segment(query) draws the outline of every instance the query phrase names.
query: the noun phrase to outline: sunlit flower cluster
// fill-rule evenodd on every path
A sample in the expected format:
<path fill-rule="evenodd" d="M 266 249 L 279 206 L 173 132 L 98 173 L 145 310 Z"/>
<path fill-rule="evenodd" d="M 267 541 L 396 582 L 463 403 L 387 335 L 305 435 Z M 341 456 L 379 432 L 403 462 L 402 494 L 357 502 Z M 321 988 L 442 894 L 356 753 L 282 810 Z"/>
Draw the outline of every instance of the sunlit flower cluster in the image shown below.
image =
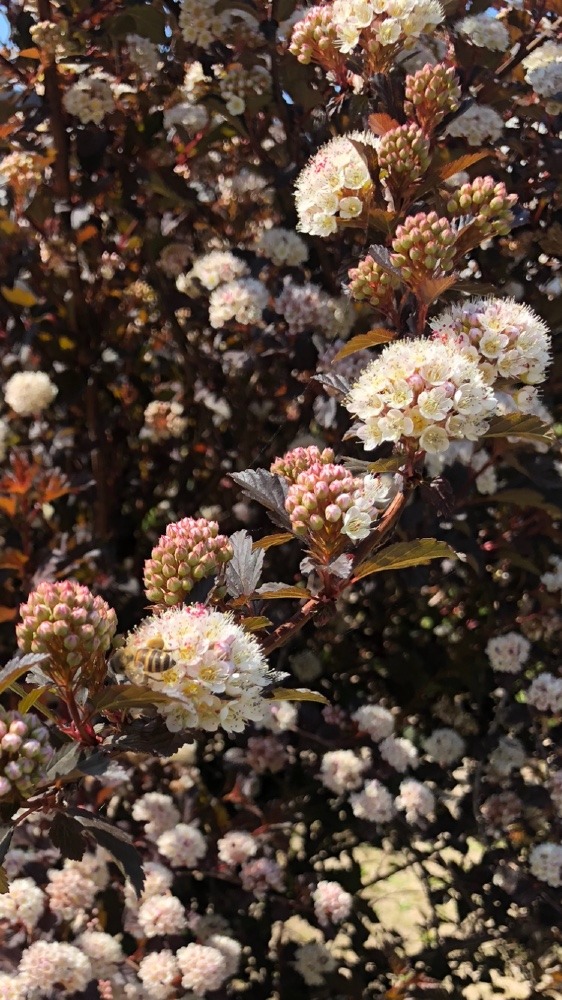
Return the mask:
<path fill-rule="evenodd" d="M 510 40 L 508 31 L 504 23 L 497 18 L 486 13 L 465 17 L 456 24 L 456 30 L 463 35 L 476 46 L 494 51 L 504 52 L 509 46 Z"/>
<path fill-rule="evenodd" d="M 280 227 L 272 227 L 261 232 L 258 239 L 256 249 L 260 255 L 268 258 L 277 266 L 297 267 L 305 262 L 308 257 L 308 248 L 305 242 L 296 232 Z"/>
<path fill-rule="evenodd" d="M 555 888 L 562 887 L 562 845 L 550 842 L 544 842 L 533 847 L 529 856 L 529 863 L 532 874 L 539 880 Z"/>
<path fill-rule="evenodd" d="M 431 454 L 446 451 L 451 440 L 460 439 L 477 440 L 487 428 L 489 417 L 496 407 L 495 398 L 479 371 L 477 362 L 460 352 L 454 340 L 427 341 L 420 339 L 390 344 L 365 370 L 353 386 L 346 402 L 347 409 L 360 420 L 355 432 L 369 451 L 384 441 L 400 442 Z"/>
<path fill-rule="evenodd" d="M 296 479 L 289 487 L 285 505 L 295 534 L 306 537 L 315 552 L 323 552 L 331 560 L 341 551 L 347 538 L 353 542 L 366 538 L 370 532 L 372 523 L 380 515 L 376 505 L 382 494 L 386 498 L 386 485 L 375 476 L 355 477 L 342 465 L 316 463 L 297 475 Z"/>
<path fill-rule="evenodd" d="M 126 36 L 126 40 L 127 46 L 131 60 L 142 74 L 149 79 L 153 78 L 157 75 L 160 64 L 161 65 L 159 52 L 157 46 L 148 39 L 137 34 L 131 34 Z"/>
<path fill-rule="evenodd" d="M 454 305 L 430 322 L 436 337 L 457 338 L 460 345 L 466 347 L 468 355 L 478 362 L 480 372 L 486 383 L 491 385 L 500 380 L 507 383 L 506 390 L 521 382 L 527 387 L 532 387 L 544 381 L 550 356 L 550 339 L 547 326 L 529 307 L 512 299 L 478 298 Z M 511 392 L 514 403 L 523 412 L 532 412 L 537 396 L 532 388 Z"/>
<path fill-rule="evenodd" d="M 188 421 L 184 414 L 183 406 L 177 401 L 152 400 L 144 410 L 144 425 L 148 435 L 155 441 L 163 441 L 180 437 L 184 434 Z"/>
<path fill-rule="evenodd" d="M 338 882 L 321 880 L 312 894 L 314 902 L 315 913 L 320 925 L 338 924 L 345 920 L 351 911 L 352 903 L 352 895 L 345 891 Z"/>
<path fill-rule="evenodd" d="M 227 111 L 233 115 L 240 115 L 244 113 L 247 101 L 255 96 L 262 97 L 271 89 L 271 76 L 268 69 L 260 64 L 256 64 L 249 69 L 241 64 L 230 64 L 227 69 L 214 70 L 218 73 L 220 97 L 225 101 Z"/>
<path fill-rule="evenodd" d="M 470 146 L 481 146 L 485 141 L 494 142 L 500 138 L 503 130 L 503 119 L 491 106 L 479 104 L 473 104 L 447 124 L 446 133 L 453 137 L 465 140 Z"/>
<path fill-rule="evenodd" d="M 435 0 L 335 0 L 333 7 L 333 20 L 336 28 L 341 52 L 351 53 L 359 43 L 368 51 L 370 46 L 375 43 L 383 47 L 401 44 L 410 44 L 423 33 L 440 24 L 444 16 L 442 6 Z"/>
<path fill-rule="evenodd" d="M 165 694 L 169 700 L 157 706 L 171 731 L 199 728 L 212 731 L 221 728 L 229 732 L 242 732 L 249 720 L 259 721 L 264 715 L 263 689 L 271 683 L 267 664 L 257 640 L 236 624 L 231 614 L 210 610 L 198 604 L 183 608 L 171 608 L 161 615 L 146 618 L 128 638 L 126 648 L 131 657 L 127 671 L 134 683 L 145 684 L 157 693 Z M 160 674 L 145 670 L 137 654 L 154 647 L 154 642 L 172 658 L 174 664 Z"/>
<path fill-rule="evenodd" d="M 549 711 L 557 715 L 562 713 L 562 677 L 555 676 L 549 672 L 545 671 L 534 678 L 526 693 L 526 699 L 528 703 L 541 712 Z"/>
<path fill-rule="evenodd" d="M 269 293 L 266 287 L 261 281 L 251 278 L 244 278 L 227 282 L 221 285 L 212 292 L 209 301 L 209 323 L 216 329 L 221 328 L 231 321 L 244 325 L 254 325 L 260 323 L 264 310 L 269 302 Z"/>
<path fill-rule="evenodd" d="M 249 270 L 243 259 L 226 250 L 213 250 L 196 260 L 191 268 L 186 274 L 179 277 L 176 283 L 179 291 L 184 292 L 192 297 L 201 293 L 201 288 L 211 292 L 222 283 L 229 283 L 248 274 Z"/>
<path fill-rule="evenodd" d="M 204 48 L 210 45 L 216 39 L 222 38 L 230 22 L 230 16 L 228 12 L 215 14 L 215 4 L 206 0 L 182 0 L 179 18 L 179 25 L 185 42 Z"/>
<path fill-rule="evenodd" d="M 40 371 L 30 371 L 26 372 L 18 372 L 11 376 L 4 388 L 4 395 L 5 401 L 19 416 L 31 416 L 40 413 L 47 408 L 57 395 L 58 390 L 47 373 Z"/>
<path fill-rule="evenodd" d="M 99 71 L 94 74 L 83 76 L 66 91 L 63 100 L 66 111 L 77 118 L 84 125 L 92 122 L 97 125 L 101 124 L 107 114 L 111 113 L 115 107 L 115 101 L 111 78 L 106 74 Z"/>
<path fill-rule="evenodd" d="M 298 228 L 303 232 L 318 236 L 327 236 L 337 231 L 338 223 L 347 222 L 361 217 L 364 222 L 373 191 L 373 183 L 368 164 L 368 150 L 378 145 L 374 135 L 367 132 L 353 132 L 346 135 L 336 137 L 319 149 L 299 175 L 295 190 L 295 202 L 299 220 Z"/>
<path fill-rule="evenodd" d="M 539 96 L 551 99 L 548 103 L 548 108 L 553 113 L 557 113 L 560 108 L 560 94 L 562 90 L 562 44 L 553 40 L 547 40 L 522 60 L 522 65 L 526 71 L 525 78 Z"/>

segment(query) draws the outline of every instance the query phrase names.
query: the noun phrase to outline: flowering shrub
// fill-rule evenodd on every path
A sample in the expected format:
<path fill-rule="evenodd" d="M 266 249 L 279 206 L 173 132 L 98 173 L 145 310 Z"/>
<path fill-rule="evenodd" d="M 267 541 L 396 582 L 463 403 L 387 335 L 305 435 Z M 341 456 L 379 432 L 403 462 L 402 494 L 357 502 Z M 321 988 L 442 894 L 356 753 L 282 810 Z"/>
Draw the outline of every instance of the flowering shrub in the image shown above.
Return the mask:
<path fill-rule="evenodd" d="M 9 29 L 0 64 L 5 95 L 0 126 L 0 331 L 2 339 L 0 414 L 0 787 L 0 996 L 5 999 L 168 1000 L 230 997 L 464 998 L 555 996 L 560 977 L 558 921 L 562 869 L 561 478 L 558 332 L 562 291 L 558 115 L 562 101 L 559 3 L 372 0 L 80 3 L 16 0 L 0 9 Z"/>

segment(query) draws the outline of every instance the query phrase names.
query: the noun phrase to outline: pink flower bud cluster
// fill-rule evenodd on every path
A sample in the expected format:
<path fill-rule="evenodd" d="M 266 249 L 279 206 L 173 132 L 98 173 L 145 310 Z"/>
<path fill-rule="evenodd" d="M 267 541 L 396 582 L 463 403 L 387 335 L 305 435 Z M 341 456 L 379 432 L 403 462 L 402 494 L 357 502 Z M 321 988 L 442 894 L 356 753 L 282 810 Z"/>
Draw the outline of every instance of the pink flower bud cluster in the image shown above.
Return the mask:
<path fill-rule="evenodd" d="M 322 7 L 314 6 L 295 25 L 292 32 L 289 50 L 301 64 L 306 65 L 314 62 L 320 65 L 327 71 L 331 71 L 340 77 L 345 76 L 347 70 L 345 60 L 339 50 L 337 30 L 333 22 L 332 8 L 327 6 Z"/>
<path fill-rule="evenodd" d="M 453 67 L 447 66 L 443 63 L 432 65 L 428 63 L 423 68 L 412 74 L 407 75 L 405 85 L 405 103 L 404 107 L 407 114 L 415 117 L 422 129 L 427 133 L 431 133 L 444 117 L 458 108 L 461 90 Z"/>
<path fill-rule="evenodd" d="M 370 533 L 371 523 L 378 515 L 375 505 L 377 486 L 374 477 L 356 478 L 342 465 L 315 463 L 299 474 L 289 488 L 285 505 L 290 517 L 292 528 L 296 535 L 307 537 L 312 549 L 324 561 L 330 561 L 344 549 L 347 541 L 359 541 Z"/>
<path fill-rule="evenodd" d="M 416 282 L 433 275 L 445 273 L 451 270 L 453 266 L 456 236 L 447 218 L 439 218 L 435 212 L 429 212 L 407 217 L 403 225 L 397 227 L 396 235 L 392 243 L 391 264 L 400 269 L 403 279 L 407 282 Z"/>
<path fill-rule="evenodd" d="M 295 483 L 300 473 L 305 471 L 315 464 L 326 465 L 335 463 L 334 451 L 330 448 L 325 448 L 321 451 L 316 445 L 305 447 L 298 447 L 291 450 L 281 457 L 276 459 L 271 465 L 270 470 L 273 474 L 279 475 L 290 483 Z"/>
<path fill-rule="evenodd" d="M 117 626 L 116 612 L 100 597 L 93 595 L 90 589 L 71 579 L 59 582 L 43 581 L 20 607 L 21 622 L 16 627 L 18 646 L 25 654 L 30 652 L 49 656 L 55 668 L 63 668 L 75 672 L 99 660 L 109 648 Z"/>
<path fill-rule="evenodd" d="M 54 752 L 49 743 L 48 731 L 33 714 L 21 714 L 16 711 L 7 711 L 0 707 L 0 799 L 11 798 L 27 798 L 43 777 Z"/>
<path fill-rule="evenodd" d="M 420 127 L 414 123 L 410 122 L 395 128 L 391 129 L 381 137 L 377 153 L 381 181 L 386 180 L 392 191 L 401 190 L 416 183 L 423 177 L 430 163 L 430 142 Z"/>
<path fill-rule="evenodd" d="M 505 235 L 510 231 L 512 222 L 512 207 L 517 201 L 517 194 L 508 194 L 504 183 L 495 181 L 492 176 L 476 177 L 473 181 L 464 184 L 451 196 L 447 204 L 447 209 L 453 218 L 465 216 L 470 216 L 478 228 L 482 239 L 498 235 Z"/>
<path fill-rule="evenodd" d="M 144 584 L 146 596 L 152 603 L 171 607 L 180 603 L 198 581 L 215 574 L 221 566 L 232 558 L 232 547 L 226 536 L 220 535 L 218 523 L 203 518 L 197 519 L 188 517 L 168 525 L 165 533 L 154 548 L 144 567 Z"/>
<path fill-rule="evenodd" d="M 373 307 L 385 312 L 390 309 L 394 309 L 395 303 L 394 293 L 399 283 L 393 275 L 385 271 L 368 254 L 355 268 L 351 268 L 348 273 L 350 281 L 348 286 L 351 297 L 358 301 L 366 301 Z"/>

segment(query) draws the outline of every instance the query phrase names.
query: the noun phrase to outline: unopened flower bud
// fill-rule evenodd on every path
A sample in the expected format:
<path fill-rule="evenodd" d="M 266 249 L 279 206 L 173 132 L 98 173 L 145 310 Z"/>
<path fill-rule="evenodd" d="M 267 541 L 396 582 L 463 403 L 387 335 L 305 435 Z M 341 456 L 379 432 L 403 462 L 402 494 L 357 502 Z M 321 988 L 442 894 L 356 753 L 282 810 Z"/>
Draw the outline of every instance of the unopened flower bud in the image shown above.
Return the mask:
<path fill-rule="evenodd" d="M 289 482 L 294 483 L 301 472 L 308 470 L 312 465 L 317 464 L 327 465 L 333 463 L 335 458 L 332 448 L 326 448 L 321 451 L 318 447 L 313 445 L 308 447 L 298 447 L 288 452 L 280 458 L 275 459 L 270 468 L 271 473 L 278 475 Z"/>
<path fill-rule="evenodd" d="M 406 283 L 414 284 L 429 276 L 448 272 L 453 268 L 456 236 L 447 218 L 439 218 L 435 212 L 421 213 L 407 217 L 403 225 L 397 227 L 396 235 L 392 243 L 391 263 L 401 271 L 401 275 Z"/>
<path fill-rule="evenodd" d="M 381 137 L 377 155 L 381 180 L 386 180 L 391 190 L 395 193 L 402 191 L 415 184 L 423 177 L 430 163 L 430 142 L 420 127 L 413 123 L 409 123 L 389 130 Z"/>
<path fill-rule="evenodd" d="M 150 559 L 146 560 L 144 570 L 144 582 L 147 598 L 154 604 L 171 607 L 182 602 L 197 581 L 216 574 L 221 566 L 231 559 L 233 552 L 231 544 L 226 537 L 218 533 L 219 527 L 217 523 L 203 518 L 195 519 L 187 517 L 168 526 L 165 533 L 152 551 Z"/>
<path fill-rule="evenodd" d="M 442 63 L 434 65 L 428 64 L 413 74 L 407 75 L 405 85 L 405 109 L 406 113 L 415 117 L 421 127 L 429 135 L 446 115 L 458 109 L 461 91 L 453 67 L 449 67 Z"/>
<path fill-rule="evenodd" d="M 451 194 L 446 208 L 453 218 L 469 216 L 477 228 L 474 242 L 480 242 L 492 236 L 505 235 L 510 231 L 513 218 L 511 209 L 517 201 L 517 194 L 508 195 L 504 182 L 496 182 L 492 176 L 476 177 L 473 181 L 462 185 L 459 190 Z"/>
<path fill-rule="evenodd" d="M 397 278 L 384 270 L 369 254 L 356 267 L 349 270 L 349 290 L 351 297 L 358 301 L 366 301 L 372 306 L 385 313 L 395 308 L 395 291 L 399 284 Z"/>

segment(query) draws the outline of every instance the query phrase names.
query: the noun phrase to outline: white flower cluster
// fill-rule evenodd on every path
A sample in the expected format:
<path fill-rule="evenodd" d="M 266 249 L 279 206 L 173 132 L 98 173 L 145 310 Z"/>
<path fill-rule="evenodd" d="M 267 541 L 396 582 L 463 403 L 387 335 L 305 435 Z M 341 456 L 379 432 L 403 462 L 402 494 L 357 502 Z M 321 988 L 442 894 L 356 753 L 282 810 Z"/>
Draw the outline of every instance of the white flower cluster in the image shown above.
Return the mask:
<path fill-rule="evenodd" d="M 393 797 L 386 787 L 376 779 L 368 780 L 361 791 L 350 796 L 350 802 L 354 815 L 358 818 L 381 824 L 389 822 L 395 814 L 395 809 Z"/>
<path fill-rule="evenodd" d="M 329 338 L 337 336 L 345 339 L 351 330 L 355 319 L 353 307 L 349 299 L 342 297 L 333 297 L 313 283 L 308 282 L 303 285 L 297 285 L 288 275 L 283 282 L 283 289 L 274 302 L 275 311 L 283 317 L 291 334 L 298 334 L 307 330 L 320 331 Z"/>
<path fill-rule="evenodd" d="M 405 441 L 412 447 L 430 454 L 446 452 L 452 439 L 476 440 L 487 430 L 489 417 L 496 408 L 496 401 L 491 389 L 485 383 L 476 361 L 461 351 L 453 338 L 443 339 L 431 341 L 423 339 L 395 342 L 386 347 L 378 358 L 367 367 L 352 387 L 345 406 L 360 421 L 355 431 L 368 451 L 384 441 Z"/>
<path fill-rule="evenodd" d="M 560 95 L 562 91 L 562 44 L 553 40 L 547 40 L 544 44 L 537 48 L 522 60 L 522 65 L 526 71 L 525 78 L 539 96 L 547 98 L 554 98 L 552 110 L 555 114 L 560 107 Z M 547 110 L 551 109 L 548 103 Z"/>
<path fill-rule="evenodd" d="M 549 557 L 549 563 L 552 568 L 541 575 L 541 581 L 550 593 L 554 593 L 562 590 L 562 557 L 554 555 Z"/>
<path fill-rule="evenodd" d="M 338 882 L 321 880 L 317 885 L 312 895 L 316 917 L 322 926 L 330 924 L 339 924 L 349 916 L 352 906 L 353 898 Z"/>
<path fill-rule="evenodd" d="M 235 623 L 231 614 L 210 610 L 200 604 L 168 609 L 163 614 L 146 618 L 128 638 L 126 650 L 133 655 L 127 671 L 133 683 L 144 684 L 169 698 L 171 702 L 157 705 L 171 731 L 196 728 L 214 731 L 220 727 L 229 732 L 242 732 L 248 720 L 259 721 L 264 713 L 263 689 L 270 683 L 270 672 L 258 641 Z M 137 651 L 153 648 L 156 641 L 170 655 L 174 665 L 160 674 L 146 673 L 135 661 L 134 656 Z"/>
<path fill-rule="evenodd" d="M 261 281 L 251 278 L 244 278 L 222 284 L 212 292 L 209 301 L 209 321 L 212 327 L 216 329 L 221 328 L 230 321 L 245 325 L 257 324 L 261 321 L 263 312 L 269 301 L 269 293 L 266 287 Z"/>
<path fill-rule="evenodd" d="M 424 742 L 424 749 L 429 756 L 438 763 L 443 766 L 451 765 L 463 755 L 465 748 L 465 743 L 463 739 L 454 729 L 447 727 L 443 727 L 435 730 Z"/>
<path fill-rule="evenodd" d="M 431 817 L 435 810 L 435 796 L 428 786 L 412 778 L 401 781 L 399 793 L 395 800 L 395 805 L 397 809 L 404 812 L 407 822 L 414 824 Z"/>
<path fill-rule="evenodd" d="M 558 814 L 562 817 L 562 770 L 552 771 L 548 782 L 548 786 L 551 798 Z"/>
<path fill-rule="evenodd" d="M 157 841 L 157 847 L 160 854 L 168 860 L 172 868 L 195 868 L 199 860 L 205 856 L 207 850 L 207 846 L 205 838 L 199 829 L 192 824 L 178 823 L 177 825 L 161 834 Z"/>
<path fill-rule="evenodd" d="M 82 124 L 94 123 L 99 126 L 106 115 L 112 112 L 115 107 L 115 103 L 111 77 L 104 73 L 98 72 L 94 74 L 83 76 L 67 90 L 62 101 L 68 113 L 78 118 Z"/>
<path fill-rule="evenodd" d="M 562 886 L 562 845 L 550 842 L 545 842 L 532 848 L 529 857 L 530 870 L 535 877 L 554 888 L 558 888 Z"/>
<path fill-rule="evenodd" d="M 308 257 L 308 247 L 302 238 L 294 231 L 281 227 L 274 227 L 267 229 L 263 229 L 259 235 L 256 246 L 257 254 L 266 257 L 276 266 L 282 266 L 297 267 L 305 262 Z"/>
<path fill-rule="evenodd" d="M 511 390 L 510 394 L 514 403 L 521 412 L 530 412 L 538 401 L 536 391 L 530 388 L 544 381 L 550 356 L 550 339 L 548 327 L 529 307 L 512 299 L 488 298 L 476 298 L 453 306 L 431 321 L 435 337 L 457 338 L 465 353 L 479 363 L 479 368 L 486 384 L 491 385 L 499 379 L 512 383 L 523 383 L 526 388 L 522 390 Z"/>
<path fill-rule="evenodd" d="M 190 256 L 190 251 L 188 245 L 183 243 L 175 242 L 167 245 L 161 252 L 158 261 L 158 265 L 169 278 L 177 278 L 185 268 Z"/>
<path fill-rule="evenodd" d="M 162 833 L 176 826 L 180 819 L 180 814 L 171 796 L 163 793 L 154 791 L 144 794 L 134 802 L 132 809 L 132 816 L 134 820 L 146 823 L 145 836 L 155 842 Z"/>
<path fill-rule="evenodd" d="M 10 377 L 4 388 L 4 395 L 5 401 L 19 416 L 31 416 L 41 412 L 51 403 L 58 393 L 58 389 L 53 383 L 47 373 L 41 371 L 17 372 Z"/>
<path fill-rule="evenodd" d="M 359 43 L 364 29 L 370 29 L 365 35 L 366 42 L 374 42 L 383 47 L 399 44 L 410 44 L 423 33 L 443 22 L 444 12 L 438 0 L 336 0 L 333 4 L 333 23 L 337 32 L 340 50 L 344 53 L 351 53 Z"/>
<path fill-rule="evenodd" d="M 187 920 L 184 907 L 177 897 L 168 892 L 161 894 L 155 894 L 142 901 L 137 914 L 138 924 L 143 935 L 148 938 L 179 934 L 187 929 Z"/>
<path fill-rule="evenodd" d="M 217 845 L 219 859 L 228 865 L 233 866 L 243 864 L 257 853 L 258 846 L 254 837 L 249 833 L 245 831 L 228 831 L 223 837 L 218 840 Z"/>
<path fill-rule="evenodd" d="M 283 888 L 283 872 L 277 862 L 272 859 L 263 857 L 255 860 L 250 860 L 242 865 L 240 873 L 241 884 L 244 891 L 251 892 L 259 899 L 265 897 L 270 889 L 280 892 Z"/>
<path fill-rule="evenodd" d="M 531 648 L 528 640 L 523 636 L 514 632 L 510 632 L 504 635 L 491 638 L 486 645 L 486 652 L 493 670 L 509 673 L 519 673 L 523 666 L 527 662 Z"/>
<path fill-rule="evenodd" d="M 390 735 L 380 742 L 379 749 L 382 758 L 392 767 L 400 773 L 404 773 L 410 768 L 416 769 L 419 762 L 417 749 L 411 741 L 404 737 L 397 737 Z"/>
<path fill-rule="evenodd" d="M 318 236 L 327 236 L 337 231 L 339 221 L 348 221 L 362 216 L 372 197 L 373 185 L 366 156 L 369 147 L 376 147 L 377 141 L 374 135 L 368 132 L 353 132 L 346 135 L 336 137 L 320 148 L 301 172 L 295 185 L 295 202 L 299 220 L 298 228 L 303 232 Z M 358 147 L 364 147 L 365 153 L 361 152 Z"/>
<path fill-rule="evenodd" d="M 496 17 L 485 13 L 466 17 L 455 25 L 457 31 L 471 41 L 474 45 L 491 50 L 503 52 L 508 49 L 510 42 L 509 33 L 503 22 Z"/>
<path fill-rule="evenodd" d="M 48 873 L 48 883 L 45 890 L 49 899 L 49 906 L 52 913 L 63 920 L 72 920 L 91 910 L 99 888 L 92 879 L 87 877 L 80 871 L 65 864 L 62 869 L 51 869 Z"/>
<path fill-rule="evenodd" d="M 209 292 L 215 290 L 220 284 L 232 282 L 249 274 L 249 269 L 245 262 L 230 251 L 214 250 L 196 259 L 191 269 L 185 274 L 177 278 L 176 285 L 178 290 L 193 297 L 201 294 L 201 287 Z"/>
<path fill-rule="evenodd" d="M 165 401 L 153 400 L 146 407 L 144 413 L 144 427 L 149 436 L 155 441 L 163 441 L 175 437 L 180 437 L 184 432 L 187 426 L 187 422 L 182 405 L 176 401 Z"/>
<path fill-rule="evenodd" d="M 489 760 L 490 767 L 500 776 L 507 776 L 513 770 L 519 770 L 524 764 L 527 758 L 527 755 L 521 742 L 515 737 L 508 735 L 502 737 L 499 741 L 498 745 L 490 755 Z"/>
<path fill-rule="evenodd" d="M 194 103 L 204 96 L 208 89 L 211 78 L 206 76 L 202 63 L 196 60 L 187 66 L 182 87 L 182 91 L 187 101 Z"/>
<path fill-rule="evenodd" d="M 157 46 L 148 39 L 137 34 L 128 34 L 125 39 L 131 60 L 138 68 L 144 76 L 150 79 L 156 76 L 161 65 L 160 55 Z"/>
<path fill-rule="evenodd" d="M 45 907 L 45 896 L 40 887 L 30 878 L 19 878 L 10 883 L 8 892 L 0 895 L 0 921 L 4 920 L 12 924 L 22 924 L 29 931 L 36 927 L 43 914 Z"/>
<path fill-rule="evenodd" d="M 446 133 L 450 136 L 463 139 L 471 146 L 478 146 L 487 141 L 495 142 L 500 138 L 503 128 L 503 119 L 493 108 L 487 105 L 474 104 L 457 116 L 446 126 Z"/>
<path fill-rule="evenodd" d="M 367 733 L 375 742 L 379 742 L 389 736 L 394 732 L 394 718 L 391 712 L 383 707 L 378 705 L 365 705 L 356 710 L 352 715 L 352 719 L 356 722 L 360 730 Z"/>
<path fill-rule="evenodd" d="M 179 21 L 180 30 L 186 43 L 196 45 L 201 48 L 207 48 L 214 40 L 222 38 L 230 23 L 230 16 L 227 12 L 217 15 L 215 11 L 215 4 L 206 0 L 182 0 Z"/>
<path fill-rule="evenodd" d="M 490 454 L 484 449 L 480 449 L 472 454 L 469 464 L 474 471 L 479 473 L 475 479 L 475 484 L 478 492 L 483 495 L 491 495 L 497 492 L 498 486 L 498 480 L 496 468 L 493 464 L 490 464 Z"/>
<path fill-rule="evenodd" d="M 320 986 L 324 983 L 325 977 L 337 967 L 337 963 L 324 943 L 320 941 L 311 941 L 299 946 L 296 951 L 293 964 L 295 969 L 303 978 L 307 986 Z"/>
<path fill-rule="evenodd" d="M 319 777 L 323 785 L 331 791 L 338 795 L 360 787 L 363 773 L 369 765 L 369 759 L 360 758 L 351 750 L 336 750 L 327 752 L 322 759 Z"/>
<path fill-rule="evenodd" d="M 540 711 L 549 711 L 557 715 L 562 713 L 562 677 L 557 677 L 548 672 L 544 672 L 535 677 L 526 693 L 527 702 Z"/>
<path fill-rule="evenodd" d="M 254 95 L 263 96 L 271 89 L 271 76 L 268 69 L 264 66 L 257 64 L 249 69 L 241 64 L 233 63 L 226 70 L 222 67 L 215 68 L 215 73 L 219 78 L 219 89 L 221 97 L 225 101 L 227 111 L 232 115 L 242 115 L 246 109 L 246 101 Z"/>
<path fill-rule="evenodd" d="M 37 940 L 24 951 L 18 969 L 23 989 L 20 997 L 30 998 L 54 996 L 53 989 L 57 987 L 57 996 L 65 996 L 84 991 L 93 977 L 92 965 L 87 955 L 79 948 L 71 944 L 52 941 Z"/>
<path fill-rule="evenodd" d="M 164 110 L 163 120 L 164 130 L 169 131 L 179 126 L 183 128 L 189 135 L 193 135 L 205 128 L 209 120 L 209 116 L 205 107 L 201 105 L 191 103 L 190 101 L 180 100 Z"/>

